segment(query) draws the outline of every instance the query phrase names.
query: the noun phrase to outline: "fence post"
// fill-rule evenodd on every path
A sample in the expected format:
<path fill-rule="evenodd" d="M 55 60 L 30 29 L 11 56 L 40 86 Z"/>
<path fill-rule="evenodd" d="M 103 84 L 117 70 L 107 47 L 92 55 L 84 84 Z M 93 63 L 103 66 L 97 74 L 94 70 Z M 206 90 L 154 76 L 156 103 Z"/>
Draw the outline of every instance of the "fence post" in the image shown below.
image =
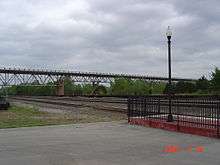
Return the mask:
<path fill-rule="evenodd" d="M 160 96 L 158 99 L 158 113 L 160 116 Z"/>
<path fill-rule="evenodd" d="M 127 107 L 128 105 L 127 110 L 128 123 L 130 123 L 130 117 L 131 113 L 130 115 L 131 111 L 131 100 L 129 96 L 127 100 Z"/>
<path fill-rule="evenodd" d="M 144 97 L 144 119 L 146 119 L 147 113 L 147 104 L 146 106 L 147 102 L 146 101 L 146 97 Z"/>
<path fill-rule="evenodd" d="M 219 132 L 219 123 L 220 125 L 219 120 L 220 115 L 219 117 L 220 113 L 220 102 L 218 100 L 217 105 L 217 137 L 219 138 L 220 137 Z"/>
<path fill-rule="evenodd" d="M 179 100 L 176 96 L 176 106 L 177 110 L 176 108 L 177 121 L 177 130 L 179 131 L 180 130 L 179 119 Z"/>
<path fill-rule="evenodd" d="M 158 97 L 157 106 L 158 113 L 157 111 L 156 115 L 156 119 L 157 117 L 160 121 L 163 117 L 161 117 L 160 112 L 160 97 Z"/>
<path fill-rule="evenodd" d="M 143 112 L 144 106 L 144 100 L 145 99 L 141 98 L 141 109 L 140 107 L 141 111 L 141 119 L 143 119 L 144 115 L 144 110 Z"/>

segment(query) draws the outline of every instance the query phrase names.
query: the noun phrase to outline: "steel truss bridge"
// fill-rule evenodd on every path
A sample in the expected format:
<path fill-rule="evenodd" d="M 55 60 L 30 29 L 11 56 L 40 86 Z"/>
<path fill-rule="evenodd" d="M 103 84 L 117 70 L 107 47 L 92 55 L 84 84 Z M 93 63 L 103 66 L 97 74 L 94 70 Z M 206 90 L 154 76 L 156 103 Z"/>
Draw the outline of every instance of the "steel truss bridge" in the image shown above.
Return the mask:
<path fill-rule="evenodd" d="M 51 82 L 54 85 L 68 77 L 72 82 L 87 83 L 109 83 L 113 82 L 115 78 L 123 78 L 135 80 L 141 80 L 148 81 L 159 82 L 163 81 L 164 82 L 168 81 L 168 78 L 162 77 L 157 77 L 138 75 L 119 74 L 105 73 L 83 72 L 62 71 L 58 70 L 45 70 L 29 69 L 1 68 L 0 71 L 0 86 L 24 85 L 31 85 L 36 86 L 41 85 L 46 85 Z M 171 80 L 175 82 L 180 81 L 195 81 L 195 79 L 175 78 Z"/>

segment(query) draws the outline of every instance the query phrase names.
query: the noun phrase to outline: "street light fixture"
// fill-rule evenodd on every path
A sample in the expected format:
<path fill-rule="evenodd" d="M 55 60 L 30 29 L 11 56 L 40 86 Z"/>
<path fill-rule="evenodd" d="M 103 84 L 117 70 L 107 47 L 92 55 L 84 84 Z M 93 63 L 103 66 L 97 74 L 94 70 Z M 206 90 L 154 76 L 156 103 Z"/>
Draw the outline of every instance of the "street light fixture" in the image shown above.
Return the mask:
<path fill-rule="evenodd" d="M 171 108 L 172 110 L 171 99 L 171 84 L 172 86 L 171 81 L 171 40 L 172 32 L 170 26 L 168 26 L 166 34 L 168 41 L 168 68 L 169 76 L 168 81 L 169 79 L 168 85 L 168 89 L 169 105 L 169 112 L 167 121 L 169 122 L 173 122 L 173 117 L 172 112 Z"/>

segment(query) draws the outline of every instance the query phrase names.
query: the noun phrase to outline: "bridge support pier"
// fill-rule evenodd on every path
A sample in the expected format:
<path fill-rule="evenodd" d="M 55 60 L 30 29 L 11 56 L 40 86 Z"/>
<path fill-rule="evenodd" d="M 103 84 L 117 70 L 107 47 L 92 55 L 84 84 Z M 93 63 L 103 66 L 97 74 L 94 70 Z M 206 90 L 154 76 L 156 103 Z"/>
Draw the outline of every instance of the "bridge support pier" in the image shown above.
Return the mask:
<path fill-rule="evenodd" d="M 59 80 L 57 84 L 56 93 L 57 96 L 64 96 L 64 80 Z"/>

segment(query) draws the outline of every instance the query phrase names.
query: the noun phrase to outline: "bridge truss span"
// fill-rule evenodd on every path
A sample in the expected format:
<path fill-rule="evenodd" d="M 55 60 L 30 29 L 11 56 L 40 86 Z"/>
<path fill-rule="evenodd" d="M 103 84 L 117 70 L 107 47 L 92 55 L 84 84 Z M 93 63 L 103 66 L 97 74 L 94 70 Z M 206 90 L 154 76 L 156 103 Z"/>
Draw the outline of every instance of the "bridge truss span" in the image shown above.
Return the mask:
<path fill-rule="evenodd" d="M 0 84 L 1 86 L 22 85 L 31 85 L 36 86 L 41 85 L 45 85 L 49 83 L 53 83 L 53 85 L 67 78 L 73 82 L 86 83 L 109 83 L 113 82 L 115 78 L 123 78 L 135 80 L 154 81 L 168 81 L 168 78 L 162 77 L 145 76 L 139 75 L 117 74 L 105 73 L 83 72 L 62 71 L 54 70 L 47 70 L 25 69 L 19 69 L 5 68 L 1 68 L 0 71 Z M 174 78 L 173 77 L 172 81 L 195 81 L 194 79 Z"/>

